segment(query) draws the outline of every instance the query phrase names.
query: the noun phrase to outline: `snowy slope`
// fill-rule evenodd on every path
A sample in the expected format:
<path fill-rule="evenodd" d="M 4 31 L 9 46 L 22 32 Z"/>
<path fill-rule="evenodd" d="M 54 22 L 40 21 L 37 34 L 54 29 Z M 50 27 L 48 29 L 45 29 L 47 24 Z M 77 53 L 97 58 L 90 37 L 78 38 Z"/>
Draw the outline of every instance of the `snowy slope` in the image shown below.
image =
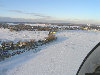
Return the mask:
<path fill-rule="evenodd" d="M 75 75 L 82 61 L 90 50 L 99 42 L 100 42 L 100 32 L 98 31 L 78 31 L 72 30 L 74 31 L 63 31 L 56 33 L 56 35 L 58 38 L 58 40 L 54 42 L 49 44 L 50 45 L 45 45 L 39 48 L 40 50 L 41 48 L 40 52 L 36 53 L 32 53 L 32 51 L 24 53 L 18 56 L 15 56 L 5 60 L 6 61 L 0 62 L 0 75 Z"/>
<path fill-rule="evenodd" d="M 37 41 L 38 40 L 43 39 L 48 36 L 48 33 L 50 32 L 46 31 L 21 31 L 15 32 L 17 31 L 10 32 L 9 29 L 1 29 L 0 27 L 0 41 L 10 41 L 17 42 L 21 40 L 22 41 L 29 40 L 33 39 Z"/>

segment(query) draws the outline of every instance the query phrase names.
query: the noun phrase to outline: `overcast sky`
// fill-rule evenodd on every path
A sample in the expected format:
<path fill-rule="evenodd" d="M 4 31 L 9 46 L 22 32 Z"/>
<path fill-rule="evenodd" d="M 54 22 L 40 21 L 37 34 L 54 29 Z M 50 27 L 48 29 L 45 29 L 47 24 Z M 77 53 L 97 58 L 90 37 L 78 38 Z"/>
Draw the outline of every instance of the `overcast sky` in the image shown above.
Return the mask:
<path fill-rule="evenodd" d="M 100 24 L 100 0 L 0 0 L 0 21 L 31 21 L 35 22 L 33 21 L 48 22 L 63 22 L 80 23 L 93 23 Z"/>

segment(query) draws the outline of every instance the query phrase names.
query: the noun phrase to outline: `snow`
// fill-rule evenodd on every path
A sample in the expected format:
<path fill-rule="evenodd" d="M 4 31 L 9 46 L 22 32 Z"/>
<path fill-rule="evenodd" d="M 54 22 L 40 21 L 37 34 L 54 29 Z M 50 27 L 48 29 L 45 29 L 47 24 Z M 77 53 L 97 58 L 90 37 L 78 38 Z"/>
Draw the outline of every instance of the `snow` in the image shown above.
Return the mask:
<path fill-rule="evenodd" d="M 7 23 L 5 24 L 12 25 L 17 25 L 19 24 L 11 23 Z"/>
<path fill-rule="evenodd" d="M 15 32 L 17 31 L 10 32 L 9 29 L 6 29 L 0 28 L 0 41 L 11 41 L 15 42 L 28 40 L 32 40 L 32 39 L 36 40 L 36 41 L 41 39 L 41 40 L 48 36 L 48 33 L 50 32 L 46 31 L 21 31 Z"/>
<path fill-rule="evenodd" d="M 56 25 L 47 24 L 49 25 L 43 24 L 27 24 L 27 23 L 24 25 L 36 26 L 47 27 L 60 27 Z"/>
<path fill-rule="evenodd" d="M 37 53 L 33 53 L 32 50 L 27 52 L 20 55 L 17 55 L 7 59 L 1 62 L 0 63 L 0 75 L 76 75 L 76 73 L 83 60 L 85 57 L 94 46 L 99 42 L 100 42 L 100 32 L 98 31 L 90 31 L 74 30 L 69 30 L 67 31 L 60 31 L 55 34 L 58 38 L 57 41 L 54 42 L 46 45 L 44 45 L 38 48 L 39 51 Z"/>
<path fill-rule="evenodd" d="M 36 26 L 47 26 L 44 24 L 27 24 L 27 23 L 24 25 Z"/>

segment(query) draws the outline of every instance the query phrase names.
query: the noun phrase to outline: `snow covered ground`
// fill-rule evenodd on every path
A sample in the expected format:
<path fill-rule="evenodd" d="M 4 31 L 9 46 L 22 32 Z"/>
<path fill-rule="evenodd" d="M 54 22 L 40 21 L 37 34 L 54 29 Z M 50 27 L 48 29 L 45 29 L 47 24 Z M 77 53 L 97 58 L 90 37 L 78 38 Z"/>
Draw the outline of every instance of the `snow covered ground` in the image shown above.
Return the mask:
<path fill-rule="evenodd" d="M 56 33 L 57 38 L 58 37 L 57 41 L 54 42 L 46 45 L 44 45 L 38 48 L 39 52 L 35 53 L 32 52 L 32 50 L 22 54 L 14 56 L 5 60 L 5 61 L 0 62 L 0 75 L 75 75 L 77 71 L 83 60 L 90 50 L 99 42 L 100 42 L 100 32 L 98 31 L 90 31 L 74 30 L 71 30 L 67 31 L 60 31 Z"/>
<path fill-rule="evenodd" d="M 48 33 L 50 32 L 46 31 L 21 31 L 15 32 L 17 31 L 10 32 L 9 29 L 6 29 L 0 28 L 0 41 L 11 41 L 15 42 L 28 40 L 32 40 L 33 39 L 37 41 L 38 40 L 43 39 L 48 36 Z"/>
<path fill-rule="evenodd" d="M 51 25 L 42 24 L 26 24 L 24 25 L 36 26 L 47 27 L 60 27 L 56 25 L 52 25 L 50 24 Z"/>

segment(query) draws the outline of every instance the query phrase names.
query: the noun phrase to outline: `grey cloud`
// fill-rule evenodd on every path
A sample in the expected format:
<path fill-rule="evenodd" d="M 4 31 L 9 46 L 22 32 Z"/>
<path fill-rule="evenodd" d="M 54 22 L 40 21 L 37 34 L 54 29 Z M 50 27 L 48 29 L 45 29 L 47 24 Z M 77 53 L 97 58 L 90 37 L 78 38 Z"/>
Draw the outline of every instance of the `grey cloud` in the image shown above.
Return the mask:
<path fill-rule="evenodd" d="M 0 22 L 48 22 L 48 20 L 42 19 L 30 19 L 18 18 L 5 17 L 0 17 Z"/>
<path fill-rule="evenodd" d="M 40 14 L 40 13 L 28 12 L 24 13 L 27 14 L 34 14 L 32 15 L 36 14 Z M 42 14 L 41 13 L 41 15 L 42 15 Z"/>
<path fill-rule="evenodd" d="M 44 18 L 53 18 L 51 16 L 47 16 L 39 13 L 24 13 L 27 14 L 32 15 L 37 17 Z"/>
<path fill-rule="evenodd" d="M 23 11 L 17 10 L 9 10 L 7 11 L 19 13 L 25 13 Z"/>
<path fill-rule="evenodd" d="M 0 17 L 0 22 L 29 22 L 27 21 L 32 22 L 34 20 L 28 19 L 21 18 L 17 18 L 5 17 Z"/>
<path fill-rule="evenodd" d="M 37 17 L 44 18 L 53 18 L 51 16 L 47 16 L 39 13 L 32 13 L 24 12 L 20 10 L 9 10 L 7 11 L 14 12 L 24 14 L 32 15 Z"/>
<path fill-rule="evenodd" d="M 0 17 L 0 22 L 55 22 L 53 23 L 58 22 L 58 23 L 62 22 L 66 22 L 67 21 L 57 20 L 50 20 L 41 18 L 39 19 L 30 19 L 18 18 L 5 17 Z"/>
<path fill-rule="evenodd" d="M 93 24 L 100 24 L 100 22 L 99 21 L 91 20 L 80 20 L 78 19 L 77 21 L 73 20 L 65 19 L 67 20 L 59 20 L 55 19 L 57 20 L 50 19 L 52 20 L 48 19 L 41 18 L 39 19 L 30 19 L 18 18 L 4 17 L 0 17 L 0 22 L 47 22 L 60 23 L 70 23 L 83 24 L 81 23 L 86 24 L 88 23 Z"/>
<path fill-rule="evenodd" d="M 35 16 L 43 18 L 51 18 L 51 16 L 39 15 L 33 15 Z"/>

